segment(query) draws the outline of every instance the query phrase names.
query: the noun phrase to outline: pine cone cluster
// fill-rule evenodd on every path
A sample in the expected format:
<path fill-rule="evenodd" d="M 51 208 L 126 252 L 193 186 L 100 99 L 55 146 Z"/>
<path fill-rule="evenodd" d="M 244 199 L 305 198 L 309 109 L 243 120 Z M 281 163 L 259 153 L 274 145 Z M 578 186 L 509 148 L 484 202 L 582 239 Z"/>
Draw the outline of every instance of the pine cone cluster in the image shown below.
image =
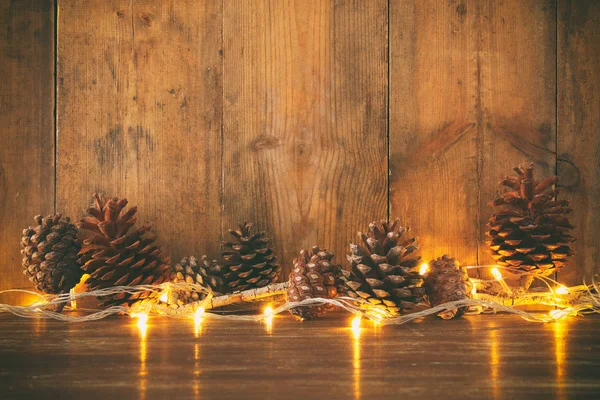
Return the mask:
<path fill-rule="evenodd" d="M 294 259 L 294 267 L 289 276 L 289 285 L 287 291 L 288 301 L 297 302 L 311 298 L 332 298 L 336 297 L 338 292 L 337 288 L 341 283 L 341 265 L 331 264 L 335 254 L 324 249 L 315 246 L 309 251 L 305 250 L 301 250 L 299 256 Z M 301 319 L 311 320 L 331 309 L 332 307 L 328 305 L 316 305 L 314 306 L 306 306 L 291 308 L 290 312 Z"/>
<path fill-rule="evenodd" d="M 84 240 L 80 253 L 80 262 L 84 272 L 90 274 L 87 283 L 91 290 L 101 289 L 116 286 L 129 286 L 146 284 L 151 285 L 157 285 L 169 279 L 171 268 L 168 260 L 155 243 L 156 237 L 148 234 L 151 226 L 143 226 L 130 233 L 129 232 L 136 222 L 137 205 L 126 210 L 127 199 L 110 198 L 106 199 L 94 194 L 95 205 L 87 210 L 89 215 L 80 220 L 79 227 L 89 232 L 93 237 Z M 151 292 L 143 292 L 134 294 L 121 293 L 101 298 L 103 305 L 133 305 L 156 295 Z"/>
<path fill-rule="evenodd" d="M 40 291 L 50 294 L 68 293 L 80 280 L 83 273 L 77 260 L 81 244 L 77 237 L 77 229 L 68 218 L 58 214 L 44 216 L 38 215 L 34 218 L 36 225 L 23 230 L 23 237 L 21 243 L 23 259 L 22 263 L 24 272 Z"/>
<path fill-rule="evenodd" d="M 203 286 L 212 290 L 216 296 L 221 293 L 224 284 L 221 267 L 215 259 L 209 262 L 207 256 L 203 256 L 199 263 L 194 256 L 184 258 L 172 268 L 170 279 L 172 283 L 184 282 Z M 203 300 L 206 296 L 205 292 L 198 292 L 194 290 L 190 290 L 176 289 L 171 294 L 171 303 L 178 305 L 184 305 L 193 302 Z"/>
<path fill-rule="evenodd" d="M 399 218 L 392 223 L 385 221 L 371 223 L 366 234 L 359 232 L 362 245 L 351 244 L 348 258 L 352 267 L 352 272 L 346 276 L 347 294 L 355 299 L 366 307 L 375 307 L 393 315 L 410 309 L 423 300 L 424 293 L 423 282 L 423 276 L 419 275 L 418 264 L 421 257 L 416 255 L 418 248 L 416 238 L 404 236 L 410 229 L 399 225 Z"/>
<path fill-rule="evenodd" d="M 234 239 L 229 242 L 222 242 L 223 249 L 222 252 L 224 262 L 223 269 L 223 275 L 229 291 L 241 291 L 253 288 L 259 288 L 277 282 L 281 268 L 277 261 L 272 249 L 267 246 L 268 240 L 264 232 L 252 233 L 252 224 L 246 221 L 236 229 L 230 232 Z"/>
<path fill-rule="evenodd" d="M 466 269 L 461 267 L 458 261 L 447 255 L 445 255 L 429 262 L 429 271 L 425 279 L 424 284 L 428 301 L 432 307 L 445 303 L 473 297 L 471 292 L 473 287 L 467 273 Z M 438 314 L 442 319 L 449 319 L 462 316 L 467 311 L 468 307 L 461 307 Z"/>
<path fill-rule="evenodd" d="M 569 244 L 576 239 L 569 233 L 573 228 L 566 215 L 572 211 L 567 200 L 554 200 L 558 190 L 552 186 L 557 182 L 557 177 L 553 176 L 538 182 L 533 177 L 533 164 L 524 169 L 519 166 L 514 169 L 518 176 L 507 176 L 500 184 L 510 189 L 490 204 L 501 208 L 493 214 L 489 221 L 488 228 L 489 244 L 493 257 L 498 265 L 505 267 L 513 272 L 534 272 L 547 275 L 564 266 L 569 256 L 573 254 Z"/>

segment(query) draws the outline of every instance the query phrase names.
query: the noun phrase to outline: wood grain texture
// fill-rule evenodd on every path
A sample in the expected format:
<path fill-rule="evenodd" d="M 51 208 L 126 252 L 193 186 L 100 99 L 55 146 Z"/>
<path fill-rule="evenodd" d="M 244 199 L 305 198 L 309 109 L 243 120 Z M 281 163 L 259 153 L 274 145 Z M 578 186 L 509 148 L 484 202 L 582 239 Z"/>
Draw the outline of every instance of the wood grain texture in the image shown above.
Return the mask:
<path fill-rule="evenodd" d="M 478 162 L 480 155 L 479 135 L 480 113 L 477 101 L 477 92 L 480 84 L 477 73 L 476 41 L 477 31 L 476 16 L 471 4 L 455 2 L 391 0 L 390 8 L 390 215 L 400 217 L 404 223 L 412 227 L 419 239 L 423 258 L 428 261 L 445 253 L 453 255 L 463 263 L 475 263 L 477 254 Z"/>
<path fill-rule="evenodd" d="M 559 276 L 564 283 L 571 284 L 580 283 L 584 275 L 589 283 L 592 272 L 598 272 L 598 263 L 600 256 L 600 69 L 600 3 L 588 1 L 559 1 L 558 52 L 558 160 L 559 185 L 564 189 L 561 196 L 570 200 L 574 209 L 571 222 L 576 226 L 574 234 L 577 238 L 574 248 L 577 253 L 574 257 L 571 268 Z"/>
<path fill-rule="evenodd" d="M 73 324 L 2 317 L 0 321 L 0 387 L 3 399 L 151 399 L 405 399 L 594 399 L 600 390 L 600 343 L 596 340 L 600 319 L 594 316 L 572 318 L 552 324 L 534 324 L 506 315 L 468 317 L 451 321 L 428 318 L 405 325 L 373 328 L 372 324 L 364 322 L 359 339 L 354 339 L 348 314 L 338 314 L 313 322 L 296 322 L 290 315 L 274 318 L 271 336 L 265 332 L 265 326 L 258 323 L 205 320 L 196 339 L 192 321 L 150 318 L 146 339 L 142 341 L 134 321 L 126 316 L 82 324 Z"/>
<path fill-rule="evenodd" d="M 34 224 L 33 216 L 37 214 L 51 214 L 54 209 L 54 78 L 54 6 L 53 1 L 15 1 L 1 0 L 0 5 L 0 217 L 0 289 L 23 288 L 29 289 L 33 286 L 22 273 L 19 241 L 22 229 Z M 36 297 L 10 294 L 0 295 L 0 302 L 29 303 Z"/>
<path fill-rule="evenodd" d="M 185 255 L 217 254 L 219 249 L 220 221 L 222 84 L 221 57 L 221 4 L 213 1 L 84 1 L 66 0 L 59 3 L 58 75 L 58 139 L 57 208 L 77 218 L 91 201 L 92 192 L 128 198 L 131 204 L 140 205 L 140 221 L 152 224 L 162 243 L 171 249 L 175 261 Z"/>
<path fill-rule="evenodd" d="M 536 164 L 535 174 L 539 178 L 555 175 L 556 149 L 556 5 L 554 0 L 501 1 L 477 2 L 474 7 L 479 28 L 477 56 L 480 81 L 477 95 L 480 100 L 480 127 L 482 159 L 480 169 L 480 231 L 479 262 L 484 265 L 493 262 L 485 242 L 486 224 L 493 210 L 488 203 L 497 197 L 499 180 L 512 172 L 513 167 L 531 162 Z"/>
<path fill-rule="evenodd" d="M 391 179 L 390 184 L 391 215 L 402 215 L 407 222 L 415 227 L 421 239 L 422 253 L 426 259 L 446 253 L 452 254 L 464 263 L 488 263 L 492 261 L 484 242 L 485 225 L 492 211 L 488 204 L 495 196 L 500 178 L 510 172 L 513 166 L 530 161 L 538 163 L 541 175 L 554 172 L 555 148 L 555 7 L 552 1 L 512 1 L 459 1 L 441 2 L 391 1 L 390 148 Z"/>
<path fill-rule="evenodd" d="M 365 229 L 371 220 L 386 217 L 387 191 L 387 144 L 386 139 L 387 1 L 275 1 L 265 0 L 252 2 L 226 0 L 224 10 L 224 206 L 223 232 L 246 219 L 254 221 L 259 230 L 266 230 L 282 262 L 284 278 L 291 268 L 291 260 L 299 249 L 317 244 L 335 251 L 338 262 L 344 262 L 348 244 L 360 229 Z"/>

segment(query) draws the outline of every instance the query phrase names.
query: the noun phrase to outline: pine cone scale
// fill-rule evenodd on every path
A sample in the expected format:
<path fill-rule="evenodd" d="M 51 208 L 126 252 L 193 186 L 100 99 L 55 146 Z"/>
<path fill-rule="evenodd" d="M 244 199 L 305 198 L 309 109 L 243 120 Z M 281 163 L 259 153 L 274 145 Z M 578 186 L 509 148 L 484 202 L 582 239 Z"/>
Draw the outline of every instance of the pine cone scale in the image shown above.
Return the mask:
<path fill-rule="evenodd" d="M 150 230 L 150 226 L 144 226 L 127 235 L 128 230 L 135 224 L 137 207 L 132 207 L 127 210 L 123 210 L 128 203 L 126 199 L 105 199 L 96 194 L 94 198 L 95 206 L 88 210 L 89 215 L 83 218 L 79 224 L 80 228 L 89 230 L 94 236 L 86 240 L 80 252 L 80 261 L 83 265 L 82 269 L 91 275 L 87 282 L 91 290 L 119 286 L 131 286 L 139 284 L 145 284 L 158 285 L 164 281 L 169 269 L 168 260 L 154 243 L 155 237 L 145 234 Z M 157 296 L 149 292 L 144 292 L 140 294 L 117 294 L 101 298 L 104 305 L 115 304 L 121 304 L 132 305 L 143 299 Z"/>
<path fill-rule="evenodd" d="M 337 287 L 342 285 L 341 277 L 342 273 L 341 266 L 332 264 L 333 253 L 315 246 L 309 251 L 301 250 L 299 256 L 294 259 L 294 267 L 289 276 L 287 294 L 289 302 L 299 302 L 306 299 L 315 298 L 332 298 L 337 296 L 338 291 Z M 313 319 L 331 309 L 331 305 L 320 305 L 316 306 L 306 306 L 291 308 L 290 312 L 300 319 Z"/>
<path fill-rule="evenodd" d="M 359 232 L 359 237 L 363 245 L 351 244 L 348 259 L 352 266 L 352 272 L 346 279 L 345 285 L 349 296 L 359 300 L 368 308 L 373 306 L 392 314 L 409 310 L 422 300 L 424 291 L 420 287 L 423 282 L 422 277 L 414 269 L 420 258 L 416 253 L 417 247 L 415 238 L 405 238 L 403 235 L 410 230 L 399 225 L 399 219 L 391 222 L 386 221 L 374 222 L 369 225 L 369 231 L 365 233 Z"/>
<path fill-rule="evenodd" d="M 280 267 L 272 250 L 267 245 L 268 241 L 263 232 L 251 234 L 252 224 L 245 222 L 235 230 L 231 230 L 230 233 L 236 241 L 226 241 L 222 242 L 223 249 L 222 252 L 224 262 L 223 269 L 223 275 L 227 286 L 233 291 L 240 291 L 255 287 L 263 287 L 276 282 L 280 271 Z"/>
<path fill-rule="evenodd" d="M 21 244 L 23 272 L 36 287 L 37 289 L 50 294 L 66 293 L 78 283 L 83 273 L 78 262 L 77 255 L 81 247 L 81 243 L 77 236 L 77 228 L 70 222 L 69 218 L 63 217 L 60 213 L 43 217 L 39 215 L 34 218 L 37 226 L 24 229 Z"/>

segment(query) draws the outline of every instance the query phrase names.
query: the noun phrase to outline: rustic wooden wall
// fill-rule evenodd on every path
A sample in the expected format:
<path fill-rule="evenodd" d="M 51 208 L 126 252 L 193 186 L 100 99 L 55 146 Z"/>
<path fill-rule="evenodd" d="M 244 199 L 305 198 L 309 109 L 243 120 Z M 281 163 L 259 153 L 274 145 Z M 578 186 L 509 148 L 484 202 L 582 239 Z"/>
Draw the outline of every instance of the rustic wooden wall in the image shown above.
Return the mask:
<path fill-rule="evenodd" d="M 0 148 L 0 289 L 29 286 L 20 270 L 19 235 L 34 214 L 60 211 L 78 219 L 94 191 L 126 197 L 140 207 L 141 220 L 152 223 L 174 260 L 188 254 L 216 254 L 228 228 L 248 218 L 270 235 L 287 272 L 297 249 L 317 243 L 333 249 L 343 263 L 348 242 L 373 219 L 400 216 L 421 239 L 425 259 L 448 251 L 467 263 L 490 262 L 484 244 L 484 225 L 491 211 L 487 204 L 497 191 L 497 182 L 513 165 L 533 160 L 542 174 L 559 173 L 564 196 L 574 201 L 578 240 L 574 265 L 559 278 L 573 284 L 591 272 L 600 257 L 600 67 L 600 3 L 589 0 L 425 0 L 305 0 L 183 0 L 156 1 L 146 0 L 29 0 L 16 2 L 0 0 L 0 124 L 3 139 Z"/>
<path fill-rule="evenodd" d="M 19 245 L 22 229 L 33 223 L 33 216 L 41 212 L 52 212 L 55 204 L 55 130 L 53 114 L 54 110 L 54 5 L 52 1 L 26 0 L 16 2 L 1 0 L 0 5 L 0 290 L 15 288 L 30 289 L 31 285 L 22 273 L 20 249 Z M 18 303 L 31 302 L 35 297 L 10 294 L 0 297 Z"/>

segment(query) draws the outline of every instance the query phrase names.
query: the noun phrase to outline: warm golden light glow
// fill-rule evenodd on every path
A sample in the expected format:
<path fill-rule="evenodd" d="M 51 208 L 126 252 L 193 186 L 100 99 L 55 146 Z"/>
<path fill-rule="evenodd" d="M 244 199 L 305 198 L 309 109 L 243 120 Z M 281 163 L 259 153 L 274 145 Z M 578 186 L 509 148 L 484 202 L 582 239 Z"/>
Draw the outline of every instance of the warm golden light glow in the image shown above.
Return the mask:
<path fill-rule="evenodd" d="M 565 295 L 569 294 L 569 291 L 566 287 L 561 285 L 555 289 L 555 293 L 561 295 Z"/>
<path fill-rule="evenodd" d="M 140 318 L 139 316 L 138 319 L 137 325 L 140 331 L 141 338 L 140 339 L 140 363 L 139 374 L 140 384 L 139 386 L 140 390 L 140 394 L 139 398 L 142 400 L 146 399 L 147 379 L 147 371 L 146 364 L 147 354 L 146 331 L 147 327 L 146 323 L 148 318 L 146 314 L 140 314 Z"/>
<path fill-rule="evenodd" d="M 200 398 L 200 383 L 198 378 L 201 374 L 200 361 L 200 347 L 198 343 L 194 343 L 194 367 L 193 374 L 194 378 L 193 383 L 193 391 L 195 400 Z"/>
<path fill-rule="evenodd" d="M 491 269 L 491 272 L 495 279 L 498 280 L 499 280 L 503 279 L 501 274 L 498 268 L 495 267 Z"/>
<path fill-rule="evenodd" d="M 170 299 L 170 285 L 167 284 L 166 288 L 165 286 L 165 289 L 159 298 L 159 301 L 168 304 Z"/>
<path fill-rule="evenodd" d="M 272 318 L 273 314 L 273 309 L 271 305 L 270 304 L 266 306 L 263 312 L 263 314 L 265 317 L 266 318 Z"/>
<path fill-rule="evenodd" d="M 73 295 L 77 292 L 75 292 L 75 288 L 72 288 L 70 291 L 71 298 L 70 305 L 71 309 L 74 310 L 77 308 L 77 303 L 75 299 L 73 299 Z"/>
<path fill-rule="evenodd" d="M 489 332 L 490 344 L 491 344 L 490 353 L 491 380 L 493 396 L 495 399 L 500 398 L 500 389 L 499 374 L 500 360 L 498 346 L 498 342 L 497 331 L 494 326 Z"/>
<path fill-rule="evenodd" d="M 77 301 L 72 296 L 78 293 L 83 293 L 87 291 L 87 287 L 86 282 L 90 275 L 88 274 L 84 274 L 81 278 L 78 284 L 70 290 L 70 294 L 72 299 L 70 302 L 70 306 L 74 311 L 77 307 Z"/>
<path fill-rule="evenodd" d="M 136 318 L 138 319 L 137 324 L 138 329 L 139 329 L 142 340 L 144 340 L 146 336 L 147 330 L 148 314 L 139 312 L 141 313 L 132 313 L 130 314 L 132 318 Z"/>
<path fill-rule="evenodd" d="M 353 365 L 354 377 L 353 375 L 354 383 L 354 396 L 356 400 L 361 398 L 360 376 L 361 378 L 361 359 L 360 336 L 360 317 L 356 317 L 352 322 L 352 328 L 354 336 L 353 343 Z M 357 323 L 354 322 L 356 319 Z"/>
<path fill-rule="evenodd" d="M 198 307 L 194 314 L 195 335 L 195 337 L 198 337 L 200 332 L 201 332 L 201 324 L 203 320 L 205 309 L 204 307 Z"/>
<path fill-rule="evenodd" d="M 549 316 L 553 319 L 558 320 L 563 319 L 569 315 L 570 315 L 573 309 L 571 308 L 567 308 L 563 309 L 558 309 L 552 310 L 549 312 Z"/>
<path fill-rule="evenodd" d="M 556 380 L 558 399 L 562 399 L 566 398 L 564 389 L 566 356 L 566 334 L 567 322 L 563 320 L 561 321 L 557 321 L 552 324 L 554 331 L 555 357 L 556 367 Z"/>
<path fill-rule="evenodd" d="M 429 268 L 429 267 L 428 263 L 422 263 L 420 267 L 419 273 L 420 275 L 424 275 L 428 272 Z"/>
<path fill-rule="evenodd" d="M 512 291 L 503 278 L 498 268 L 495 267 L 491 269 L 491 272 L 494 277 L 498 282 L 506 293 L 510 296 L 512 296 L 513 292 Z"/>
<path fill-rule="evenodd" d="M 35 307 L 35 311 L 38 312 L 42 311 L 37 307 L 40 307 L 48 303 L 49 302 L 43 299 L 44 300 L 37 301 L 31 304 L 30 306 Z"/>
<path fill-rule="evenodd" d="M 477 293 L 477 288 L 475 284 L 474 283 L 471 291 L 471 294 L 474 295 Z"/>
<path fill-rule="evenodd" d="M 272 331 L 273 315 L 274 317 L 273 310 L 271 304 L 268 304 L 265 308 L 263 312 L 264 319 L 266 330 L 269 335 L 271 335 Z"/>
<path fill-rule="evenodd" d="M 361 330 L 361 316 L 357 316 L 352 320 L 351 324 L 351 328 L 354 336 L 357 340 L 360 336 Z"/>

